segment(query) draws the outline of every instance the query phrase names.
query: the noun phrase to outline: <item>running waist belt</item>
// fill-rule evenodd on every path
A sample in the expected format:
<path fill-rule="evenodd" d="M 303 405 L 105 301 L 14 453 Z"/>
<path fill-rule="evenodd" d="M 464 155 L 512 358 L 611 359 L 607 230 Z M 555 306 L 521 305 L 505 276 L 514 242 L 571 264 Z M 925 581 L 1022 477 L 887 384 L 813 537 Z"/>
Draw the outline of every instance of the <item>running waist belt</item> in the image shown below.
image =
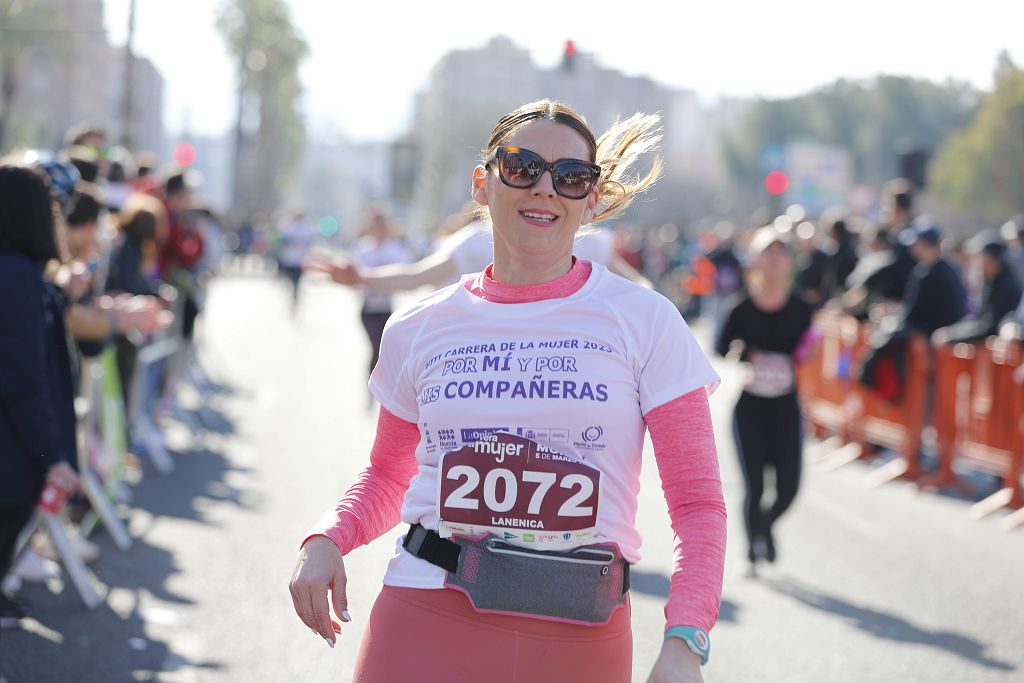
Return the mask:
<path fill-rule="evenodd" d="M 411 554 L 447 571 L 445 586 L 465 592 L 476 610 L 591 625 L 606 624 L 616 608 L 625 605 L 629 584 L 629 566 L 614 543 L 599 543 L 562 551 L 541 551 L 510 544 L 492 534 L 474 538 L 455 535 L 452 540 L 441 538 L 437 533 L 418 524 L 412 524 L 402 545 Z"/>

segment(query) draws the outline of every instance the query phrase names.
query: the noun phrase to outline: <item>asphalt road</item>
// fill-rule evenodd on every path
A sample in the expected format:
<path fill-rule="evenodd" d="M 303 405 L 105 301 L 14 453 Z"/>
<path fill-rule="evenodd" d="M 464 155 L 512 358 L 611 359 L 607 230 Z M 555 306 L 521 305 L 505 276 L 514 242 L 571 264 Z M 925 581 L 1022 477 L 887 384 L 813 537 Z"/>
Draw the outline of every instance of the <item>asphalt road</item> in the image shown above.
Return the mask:
<path fill-rule="evenodd" d="M 105 552 L 93 569 L 105 587 L 105 603 L 90 613 L 82 606 L 70 584 L 28 585 L 21 593 L 33 606 L 23 631 L 0 631 L 0 670 L 9 683 L 64 681 L 99 683 L 122 681 L 350 681 L 356 647 L 399 530 L 347 557 L 350 609 L 354 620 L 333 650 L 301 624 L 292 611 L 287 585 L 300 539 L 323 510 L 331 506 L 365 463 L 376 421 L 365 386 L 368 351 L 358 319 L 358 301 L 351 292 L 327 285 L 306 286 L 293 319 L 283 283 L 263 276 L 224 276 L 213 283 L 201 330 L 201 360 L 217 386 L 205 398 L 186 385 L 179 400 L 199 421 L 199 430 L 173 420 L 167 423 L 168 439 L 175 451 L 176 471 L 163 477 L 146 464 L 131 507 L 122 508 L 136 542 L 127 553 L 118 552 L 102 530 L 94 536 Z M 902 482 L 869 489 L 864 480 L 872 465 L 858 462 L 832 472 L 807 455 L 801 494 L 778 528 L 779 562 L 755 578 L 747 577 L 741 525 L 742 484 L 732 443 L 730 416 L 737 391 L 735 367 L 715 361 L 725 381 L 712 400 L 730 527 L 724 598 L 705 681 L 945 681 L 1024 681 L 1024 533 L 999 530 L 999 515 L 971 522 L 964 497 L 920 493 Z M 633 571 L 634 681 L 644 681 L 660 647 L 672 539 L 653 456 L 643 472 L 639 524 L 644 536 L 643 559 Z"/>

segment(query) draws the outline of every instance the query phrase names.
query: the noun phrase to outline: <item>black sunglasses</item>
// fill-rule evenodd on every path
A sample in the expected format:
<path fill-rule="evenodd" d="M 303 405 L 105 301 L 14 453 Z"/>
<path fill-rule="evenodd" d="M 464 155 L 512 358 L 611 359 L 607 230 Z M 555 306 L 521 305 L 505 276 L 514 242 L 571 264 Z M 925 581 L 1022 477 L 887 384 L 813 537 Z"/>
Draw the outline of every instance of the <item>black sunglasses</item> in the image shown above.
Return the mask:
<path fill-rule="evenodd" d="M 551 171 L 553 189 L 558 195 L 575 200 L 585 198 L 599 180 L 602 170 L 599 165 L 578 159 L 562 159 L 549 163 L 537 153 L 523 148 L 502 146 L 495 149 L 486 163 L 496 160 L 499 178 L 507 186 L 519 189 L 525 189 L 535 186 L 546 171 Z"/>

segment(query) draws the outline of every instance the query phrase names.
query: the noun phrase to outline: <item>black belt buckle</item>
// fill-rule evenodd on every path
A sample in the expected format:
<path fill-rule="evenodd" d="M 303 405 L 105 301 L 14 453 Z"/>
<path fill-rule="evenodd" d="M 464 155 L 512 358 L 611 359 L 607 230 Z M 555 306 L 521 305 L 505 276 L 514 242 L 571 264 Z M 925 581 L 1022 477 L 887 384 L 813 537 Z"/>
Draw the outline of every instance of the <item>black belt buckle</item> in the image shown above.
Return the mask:
<path fill-rule="evenodd" d="M 459 545 L 447 539 L 442 538 L 434 531 L 417 523 L 411 524 L 403 542 L 403 547 L 412 555 L 453 573 L 458 570 L 458 562 L 461 550 Z"/>
<path fill-rule="evenodd" d="M 409 552 L 415 556 L 419 557 L 424 543 L 429 535 L 429 530 L 419 524 L 412 524 L 405 536 L 403 547 Z"/>

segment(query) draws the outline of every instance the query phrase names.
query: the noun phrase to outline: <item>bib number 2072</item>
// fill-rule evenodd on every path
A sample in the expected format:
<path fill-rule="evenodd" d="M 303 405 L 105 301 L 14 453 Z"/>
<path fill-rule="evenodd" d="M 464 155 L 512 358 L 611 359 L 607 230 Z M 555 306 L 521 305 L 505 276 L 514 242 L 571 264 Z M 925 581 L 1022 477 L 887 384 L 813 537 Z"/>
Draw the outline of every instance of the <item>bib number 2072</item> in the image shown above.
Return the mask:
<path fill-rule="evenodd" d="M 500 433 L 491 435 L 492 440 L 478 442 L 444 455 L 440 464 L 439 500 L 440 516 L 444 521 L 492 527 L 515 527 L 567 531 L 592 527 L 596 522 L 600 488 L 600 472 L 584 463 L 550 451 L 522 437 Z"/>

